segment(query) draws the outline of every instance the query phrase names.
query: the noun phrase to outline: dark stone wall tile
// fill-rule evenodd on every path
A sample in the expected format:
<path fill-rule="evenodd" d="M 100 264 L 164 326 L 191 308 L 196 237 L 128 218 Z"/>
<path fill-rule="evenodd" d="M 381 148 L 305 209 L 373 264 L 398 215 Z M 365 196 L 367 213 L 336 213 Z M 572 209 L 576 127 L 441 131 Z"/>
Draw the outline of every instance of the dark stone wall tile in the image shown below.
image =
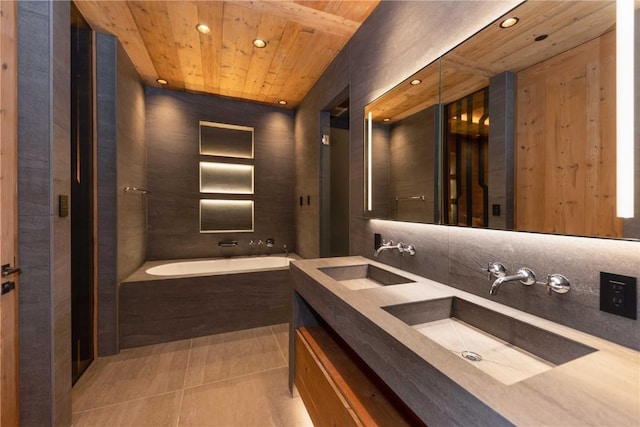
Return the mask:
<path fill-rule="evenodd" d="M 117 196 L 118 192 L 117 185 L 116 91 L 117 79 L 117 39 L 113 36 L 102 33 L 96 33 L 96 69 L 97 165 L 97 178 L 98 198 L 97 202 L 98 244 L 98 356 L 115 355 L 118 351 L 117 318 L 117 242 L 118 234 L 117 223 L 118 217 Z"/>
<path fill-rule="evenodd" d="M 117 274 L 119 282 L 132 273 L 145 262 L 147 238 L 146 224 L 147 220 L 147 196 L 139 193 L 125 193 L 122 188 L 129 186 L 147 189 L 147 154 L 145 138 L 145 95 L 143 86 L 135 68 L 120 44 L 117 44 L 117 145 L 118 242 L 117 246 L 118 262 Z"/>
<path fill-rule="evenodd" d="M 287 322 L 289 317 L 290 308 L 289 301 L 291 293 L 288 269 L 256 273 L 245 273 L 122 283 L 120 292 L 121 346 L 126 348 L 195 337 Z"/>
<path fill-rule="evenodd" d="M 637 242 L 540 234 L 451 227 L 449 231 L 450 258 L 449 285 L 590 333 L 633 348 L 640 348 L 640 336 L 637 332 L 637 322 L 599 311 L 599 273 L 603 271 L 636 277 L 640 277 L 640 249 Z M 536 273 L 538 281 L 544 282 L 548 274 L 557 273 L 565 275 L 571 282 L 571 290 L 565 295 L 553 294 L 549 296 L 542 285 L 527 287 L 517 282 L 503 285 L 496 296 L 488 296 L 491 282 L 487 280 L 486 267 L 489 261 L 502 262 L 507 268 L 509 274 L 513 274 L 521 267 L 529 267 Z"/>
<path fill-rule="evenodd" d="M 320 155 L 320 143 L 321 127 L 320 112 L 327 109 L 333 101 L 349 87 L 350 73 L 349 63 L 350 57 L 350 45 L 347 44 L 307 95 L 297 109 L 295 119 L 295 201 L 302 196 L 304 201 L 302 206 L 295 202 L 296 245 L 296 250 L 303 258 L 311 258 L 320 256 L 321 239 L 320 218 L 321 214 Z M 310 197 L 311 204 L 307 204 L 307 197 Z"/>
<path fill-rule="evenodd" d="M 98 180 L 99 268 L 98 274 L 99 298 L 98 317 L 99 355 L 103 356 L 118 353 L 118 309 L 117 286 L 119 279 L 127 276 L 143 263 L 146 250 L 146 197 L 138 193 L 124 192 L 124 186 L 146 188 L 146 148 L 144 136 L 145 118 L 144 90 L 137 72 L 116 38 L 107 34 L 98 33 L 96 37 L 97 77 Z"/>
<path fill-rule="evenodd" d="M 294 164 L 293 159 L 293 112 L 264 105 L 159 89 L 147 88 L 146 105 L 146 129 L 148 176 L 148 230 L 147 259 L 166 259 L 208 257 L 265 253 L 282 253 L 285 243 L 290 251 L 295 249 L 295 231 L 293 209 Z M 199 161 L 209 161 L 213 158 L 199 155 L 199 124 L 200 120 L 254 127 L 255 194 L 245 198 L 255 200 L 255 221 L 253 233 L 199 233 L 199 199 L 210 197 L 199 192 Z M 249 240 L 263 240 L 274 238 L 277 246 L 271 249 L 249 245 Z M 238 240 L 239 244 L 237 248 L 219 248 L 218 241 L 226 239 Z"/>
<path fill-rule="evenodd" d="M 50 92 L 48 84 L 49 78 L 49 7 L 37 14 L 24 7 L 26 2 L 18 2 L 18 171 L 19 257 L 22 270 L 19 299 L 20 343 L 19 356 L 20 418 L 23 425 L 48 425 L 52 422 L 53 408 L 52 359 L 51 288 L 51 261 L 50 257 L 51 239 L 50 233 L 51 183 L 49 156 L 51 123 L 49 113 Z M 31 28 L 43 29 L 32 34 Z"/>
<path fill-rule="evenodd" d="M 52 56 L 51 84 L 52 98 L 51 125 L 52 129 L 51 142 L 52 146 L 51 167 L 53 196 L 51 203 L 53 237 L 52 256 L 53 268 L 52 297 L 52 306 L 53 340 L 53 373 L 52 384 L 54 400 L 53 425 L 71 425 L 71 348 L 69 344 L 71 339 L 71 236 L 70 217 L 61 218 L 57 216 L 58 208 L 58 194 L 67 194 L 70 190 L 71 171 L 70 162 L 70 85 L 71 78 L 69 41 L 70 37 L 70 28 L 69 24 L 70 6 L 68 2 L 54 2 L 51 7 L 52 15 Z"/>
<path fill-rule="evenodd" d="M 71 425 L 70 283 L 70 219 L 57 217 L 58 194 L 70 194 L 69 97 L 69 2 L 18 2 L 18 180 L 19 250 L 20 264 L 23 271 L 20 282 L 20 419 L 22 425 Z"/>

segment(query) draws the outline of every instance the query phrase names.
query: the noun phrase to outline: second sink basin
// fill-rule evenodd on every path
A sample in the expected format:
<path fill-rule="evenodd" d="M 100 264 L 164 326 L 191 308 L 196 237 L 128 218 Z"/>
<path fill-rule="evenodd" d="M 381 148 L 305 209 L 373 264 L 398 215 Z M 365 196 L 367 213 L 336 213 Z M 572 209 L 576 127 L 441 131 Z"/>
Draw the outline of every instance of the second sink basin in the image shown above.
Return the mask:
<path fill-rule="evenodd" d="M 334 267 L 320 268 L 319 270 L 349 289 L 356 290 L 376 287 L 409 283 L 413 283 L 414 281 L 386 270 L 370 264 L 360 264 L 358 265 L 342 266 Z"/>
<path fill-rule="evenodd" d="M 546 371 L 554 367 L 596 351 L 595 349 L 530 324 L 457 297 L 430 300 L 383 307 L 383 309 L 445 348 L 505 384 L 512 384 Z"/>

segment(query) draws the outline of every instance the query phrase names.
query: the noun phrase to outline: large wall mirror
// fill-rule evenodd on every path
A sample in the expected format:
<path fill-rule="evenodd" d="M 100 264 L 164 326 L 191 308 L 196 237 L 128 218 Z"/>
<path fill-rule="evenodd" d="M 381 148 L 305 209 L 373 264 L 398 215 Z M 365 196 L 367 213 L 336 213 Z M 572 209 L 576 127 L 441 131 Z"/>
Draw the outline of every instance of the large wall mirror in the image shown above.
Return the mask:
<path fill-rule="evenodd" d="M 415 222 L 587 236 L 640 238 L 625 233 L 623 221 L 616 217 L 616 146 L 615 1 L 533 1 L 524 3 L 365 107 L 365 178 L 365 217 Z"/>

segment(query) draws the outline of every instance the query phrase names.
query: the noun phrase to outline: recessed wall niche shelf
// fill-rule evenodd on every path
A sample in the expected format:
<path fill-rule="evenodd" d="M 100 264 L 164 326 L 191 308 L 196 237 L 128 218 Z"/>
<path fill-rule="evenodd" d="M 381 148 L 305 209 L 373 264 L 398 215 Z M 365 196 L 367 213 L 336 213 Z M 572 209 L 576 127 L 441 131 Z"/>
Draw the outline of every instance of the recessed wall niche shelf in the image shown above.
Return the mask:
<path fill-rule="evenodd" d="M 204 199 L 200 201 L 200 233 L 207 233 L 249 232 L 254 232 L 254 202 L 251 200 L 232 200 L 210 199 Z"/>
<path fill-rule="evenodd" d="M 254 194 L 254 166 L 252 165 L 211 162 L 200 162 L 200 192 L 205 193 L 238 194 Z"/>
<path fill-rule="evenodd" d="M 200 121 L 200 154 L 205 155 L 249 159 L 254 159 L 254 149 L 253 142 L 254 128 L 252 127 L 210 122 L 204 121 Z"/>
<path fill-rule="evenodd" d="M 201 158 L 199 163 L 200 189 L 200 194 L 228 195 L 230 199 L 222 199 L 218 197 L 200 200 L 200 233 L 254 232 L 254 201 L 247 197 L 254 194 L 254 167 L 253 163 L 254 153 L 253 134 L 254 128 L 245 126 L 199 121 L 200 151 Z"/>

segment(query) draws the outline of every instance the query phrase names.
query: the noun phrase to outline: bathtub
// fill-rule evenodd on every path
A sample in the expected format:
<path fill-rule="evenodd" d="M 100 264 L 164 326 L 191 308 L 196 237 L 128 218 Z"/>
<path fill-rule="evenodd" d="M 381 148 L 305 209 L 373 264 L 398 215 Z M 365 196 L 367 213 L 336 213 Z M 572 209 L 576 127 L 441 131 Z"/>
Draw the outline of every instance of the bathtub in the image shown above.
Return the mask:
<path fill-rule="evenodd" d="M 293 254 L 268 256 L 147 262 L 119 285 L 118 304 L 119 345 L 121 349 L 184 339 L 288 322 L 290 311 L 291 287 L 288 264 L 299 257 Z"/>
<path fill-rule="evenodd" d="M 291 258 L 283 256 L 263 256 L 259 257 L 248 257 L 228 258 L 174 262 L 170 262 L 147 268 L 144 273 L 154 276 L 180 276 L 193 275 L 234 273 L 288 268 Z"/>

